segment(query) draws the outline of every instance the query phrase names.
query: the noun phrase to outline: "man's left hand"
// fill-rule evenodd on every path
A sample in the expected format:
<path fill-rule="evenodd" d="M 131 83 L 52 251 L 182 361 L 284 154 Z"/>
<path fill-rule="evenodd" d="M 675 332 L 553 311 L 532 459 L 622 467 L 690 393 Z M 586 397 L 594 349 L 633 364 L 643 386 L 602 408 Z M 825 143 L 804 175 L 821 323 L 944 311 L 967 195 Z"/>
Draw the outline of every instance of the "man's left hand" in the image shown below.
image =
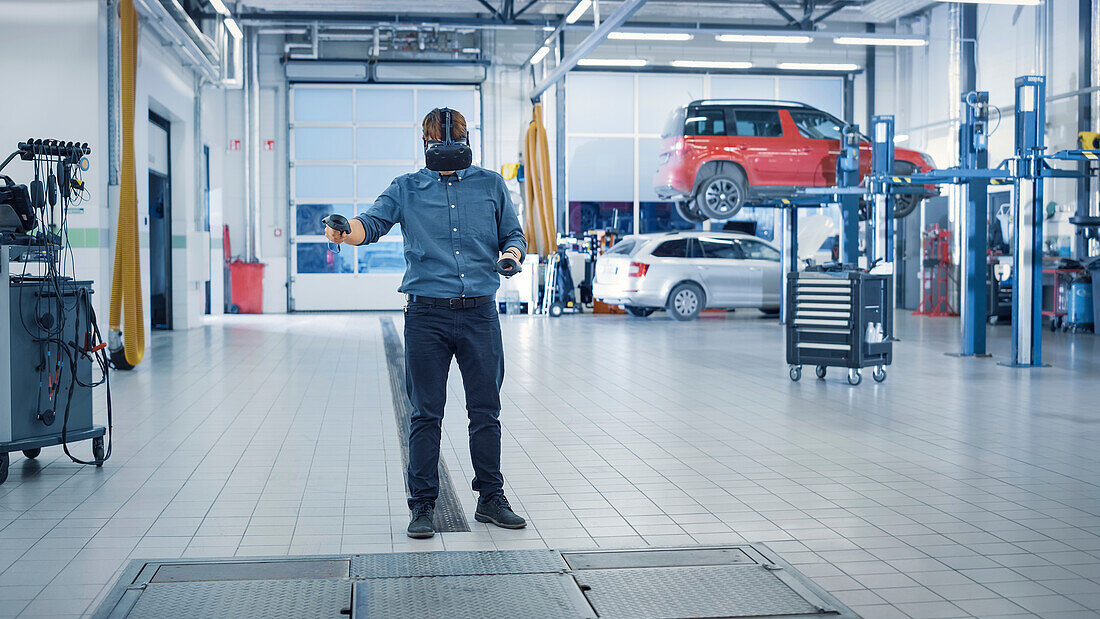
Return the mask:
<path fill-rule="evenodd" d="M 504 277 L 508 278 L 522 271 L 520 263 L 520 257 L 518 251 L 514 248 L 509 248 L 498 261 L 495 266 L 495 270 Z"/>

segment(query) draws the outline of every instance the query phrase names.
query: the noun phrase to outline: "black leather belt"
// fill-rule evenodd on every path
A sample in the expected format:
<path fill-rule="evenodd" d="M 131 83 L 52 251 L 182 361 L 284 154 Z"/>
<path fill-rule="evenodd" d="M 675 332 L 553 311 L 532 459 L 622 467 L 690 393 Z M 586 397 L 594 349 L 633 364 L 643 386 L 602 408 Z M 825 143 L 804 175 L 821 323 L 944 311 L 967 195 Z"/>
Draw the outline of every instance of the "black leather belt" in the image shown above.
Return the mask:
<path fill-rule="evenodd" d="M 411 294 L 406 296 L 409 303 L 415 303 L 426 304 L 434 307 L 438 307 L 450 309 L 466 309 L 478 307 L 494 302 L 494 295 L 472 297 L 446 298 L 437 298 L 414 295 Z"/>

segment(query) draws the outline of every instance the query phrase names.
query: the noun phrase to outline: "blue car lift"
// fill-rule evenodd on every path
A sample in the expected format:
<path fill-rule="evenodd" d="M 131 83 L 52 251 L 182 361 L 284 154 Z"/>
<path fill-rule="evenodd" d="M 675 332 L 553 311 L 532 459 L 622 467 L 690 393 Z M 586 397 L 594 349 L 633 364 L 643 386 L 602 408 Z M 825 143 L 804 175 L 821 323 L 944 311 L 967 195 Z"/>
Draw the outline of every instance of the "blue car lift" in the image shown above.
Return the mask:
<path fill-rule="evenodd" d="M 797 209 L 840 203 L 842 216 L 841 263 L 858 263 L 859 206 L 861 198 L 872 206 L 865 232 L 864 244 L 867 267 L 882 261 L 892 268 L 894 249 L 893 201 L 896 194 L 921 192 L 924 185 L 959 185 L 964 192 L 963 227 L 962 356 L 986 356 L 986 320 L 987 186 L 1012 183 L 1014 223 L 1014 272 L 1011 358 L 1008 367 L 1041 367 L 1043 186 L 1047 178 L 1083 178 L 1092 172 L 1052 168 L 1047 160 L 1094 162 L 1100 159 L 1100 150 L 1074 149 L 1045 155 L 1045 77 L 1023 75 L 1015 80 L 1015 145 L 1013 155 L 994 168 L 988 168 L 989 92 L 968 92 L 963 98 L 965 116 L 959 130 L 959 166 L 898 177 L 894 171 L 894 117 L 886 114 L 872 117 L 872 170 L 861 187 L 858 178 L 859 145 L 858 126 L 845 126 L 838 163 L 837 187 L 807 188 L 800 195 L 764 205 L 786 210 L 788 227 L 787 272 L 798 269 L 797 238 Z M 787 320 L 786 299 L 783 299 L 782 317 Z"/>
<path fill-rule="evenodd" d="M 1045 78 L 1041 76 L 1020 76 L 1015 81 L 1015 153 L 992 169 L 988 168 L 988 92 L 971 92 L 964 96 L 966 115 L 959 132 L 960 166 L 901 177 L 883 174 L 877 166 L 867 181 L 871 195 L 888 197 L 908 185 L 945 184 L 962 185 L 966 195 L 962 214 L 965 236 L 963 268 L 962 356 L 985 356 L 986 352 L 985 322 L 987 309 L 985 288 L 987 188 L 989 184 L 1013 184 L 1014 241 L 1013 334 L 1010 367 L 1041 367 L 1042 258 L 1044 183 L 1047 178 L 1082 178 L 1082 171 L 1051 168 L 1047 160 L 1091 161 L 1100 156 L 1100 151 L 1077 149 L 1045 155 Z M 892 133 L 893 117 L 875 117 L 873 149 L 893 152 L 892 142 L 881 141 L 879 124 L 887 125 L 881 134 Z"/>

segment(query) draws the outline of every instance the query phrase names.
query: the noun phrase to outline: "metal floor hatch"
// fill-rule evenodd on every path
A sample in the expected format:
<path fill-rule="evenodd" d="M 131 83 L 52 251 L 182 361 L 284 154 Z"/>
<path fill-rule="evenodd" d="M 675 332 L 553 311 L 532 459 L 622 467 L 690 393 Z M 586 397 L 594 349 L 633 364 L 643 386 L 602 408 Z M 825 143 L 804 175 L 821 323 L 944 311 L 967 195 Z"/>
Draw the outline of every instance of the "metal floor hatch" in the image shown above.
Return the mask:
<path fill-rule="evenodd" d="M 745 545 L 723 547 L 568 551 L 545 550 L 390 553 L 335 556 L 132 561 L 93 616 L 100 619 L 176 616 L 198 617 L 273 618 L 321 617 L 366 619 L 561 618 L 605 619 L 770 618 L 829 617 L 857 619 L 857 615 L 773 554 L 765 545 Z"/>

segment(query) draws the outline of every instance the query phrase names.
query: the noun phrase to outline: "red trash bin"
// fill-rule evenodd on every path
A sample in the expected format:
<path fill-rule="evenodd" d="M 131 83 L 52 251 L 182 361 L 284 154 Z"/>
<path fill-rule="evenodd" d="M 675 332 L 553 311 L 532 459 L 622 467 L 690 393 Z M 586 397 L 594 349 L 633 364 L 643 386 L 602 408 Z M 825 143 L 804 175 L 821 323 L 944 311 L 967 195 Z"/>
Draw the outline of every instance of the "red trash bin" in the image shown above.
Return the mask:
<path fill-rule="evenodd" d="M 231 295 L 232 303 L 239 307 L 239 313 L 246 314 L 262 314 L 262 283 L 265 264 L 258 262 L 246 262 L 238 259 L 229 263 L 231 288 Z"/>

